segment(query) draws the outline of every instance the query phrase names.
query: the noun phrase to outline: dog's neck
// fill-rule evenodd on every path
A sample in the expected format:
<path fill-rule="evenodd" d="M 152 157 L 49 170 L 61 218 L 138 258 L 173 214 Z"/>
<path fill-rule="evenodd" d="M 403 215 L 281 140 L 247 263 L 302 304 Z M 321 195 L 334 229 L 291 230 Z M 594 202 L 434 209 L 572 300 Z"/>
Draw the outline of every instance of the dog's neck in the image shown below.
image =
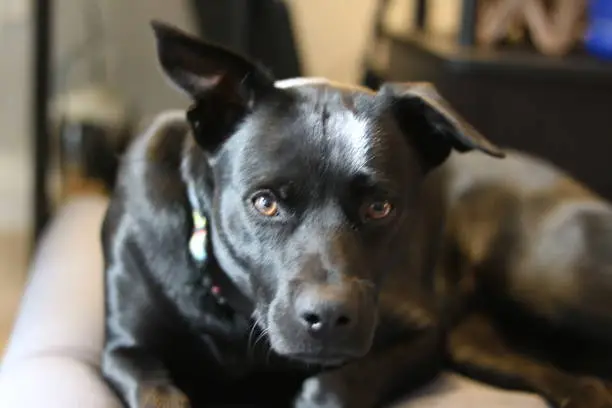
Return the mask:
<path fill-rule="evenodd" d="M 182 165 L 182 171 L 192 218 L 192 230 L 189 242 L 189 251 L 194 262 L 200 269 L 202 274 L 201 283 L 210 296 L 220 308 L 231 314 L 238 314 L 246 318 L 250 318 L 252 311 L 251 301 L 238 289 L 218 263 L 214 255 L 209 230 L 210 226 L 210 218 L 207 212 L 207 204 L 201 199 L 201 195 L 196 192 L 209 188 L 201 177 L 196 178 L 194 174 L 204 175 L 207 170 L 200 168 L 195 168 L 203 165 L 204 161 L 203 154 L 190 139 L 186 144 L 185 148 L 189 150 Z"/>

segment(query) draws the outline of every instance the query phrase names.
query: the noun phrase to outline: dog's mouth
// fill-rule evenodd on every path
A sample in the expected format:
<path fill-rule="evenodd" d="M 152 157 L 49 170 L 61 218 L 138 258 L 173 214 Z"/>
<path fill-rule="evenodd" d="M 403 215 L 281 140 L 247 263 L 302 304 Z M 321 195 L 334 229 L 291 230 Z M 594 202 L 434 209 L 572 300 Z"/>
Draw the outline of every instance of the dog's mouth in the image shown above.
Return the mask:
<path fill-rule="evenodd" d="M 317 352 L 289 352 L 285 351 L 281 352 L 275 350 L 281 357 L 300 363 L 310 365 L 316 365 L 327 368 L 332 368 L 344 365 L 355 358 L 355 356 L 346 353 L 326 352 L 319 351 Z M 268 327 L 264 319 L 255 319 L 254 323 L 261 335 L 265 337 L 268 342 L 270 341 Z"/>
<path fill-rule="evenodd" d="M 318 365 L 326 367 L 334 367 L 341 366 L 345 364 L 355 357 L 343 354 L 331 353 L 291 353 L 284 356 L 292 360 L 307 364 Z"/>

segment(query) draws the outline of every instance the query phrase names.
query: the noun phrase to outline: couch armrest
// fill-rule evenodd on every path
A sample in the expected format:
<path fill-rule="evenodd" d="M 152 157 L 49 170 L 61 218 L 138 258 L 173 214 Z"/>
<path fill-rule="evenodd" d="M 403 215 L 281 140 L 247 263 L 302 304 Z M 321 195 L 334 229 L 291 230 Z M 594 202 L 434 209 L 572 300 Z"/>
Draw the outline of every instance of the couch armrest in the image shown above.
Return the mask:
<path fill-rule="evenodd" d="M 58 408 L 71 407 L 114 408 L 120 405 L 102 380 L 99 372 L 100 353 L 103 343 L 103 304 L 102 259 L 99 239 L 101 222 L 107 206 L 107 199 L 96 196 L 83 196 L 74 199 L 61 208 L 43 235 L 31 266 L 29 276 L 13 330 L 0 369 L 0 406 L 15 408 Z"/>

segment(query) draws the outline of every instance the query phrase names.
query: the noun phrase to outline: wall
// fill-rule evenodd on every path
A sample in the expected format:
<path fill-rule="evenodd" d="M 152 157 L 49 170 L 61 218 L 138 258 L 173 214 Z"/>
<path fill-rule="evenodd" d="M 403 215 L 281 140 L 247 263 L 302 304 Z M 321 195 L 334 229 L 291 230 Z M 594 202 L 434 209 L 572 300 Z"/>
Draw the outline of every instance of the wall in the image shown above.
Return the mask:
<path fill-rule="evenodd" d="M 27 227 L 30 213 L 28 194 L 28 188 L 32 173 L 29 158 L 29 128 L 25 112 L 29 109 L 31 89 L 29 82 L 30 55 L 28 46 L 32 40 L 28 28 L 29 2 L 21 0 L 0 0 L 0 90 L 0 122 L 1 126 L 0 139 L 0 233 L 6 230 L 21 231 Z"/>
<path fill-rule="evenodd" d="M 373 22 L 373 16 L 378 0 L 289 0 L 291 7 L 308 75 L 324 76 L 339 81 L 353 83 L 361 81 L 362 60 L 370 41 Z M 428 12 L 427 25 L 429 30 L 438 34 L 453 35 L 457 30 L 459 13 L 462 0 L 428 0 Z M 394 31 L 405 32 L 411 29 L 411 23 L 413 19 L 414 0 L 392 0 L 385 18 L 385 22 L 388 28 Z"/>
<path fill-rule="evenodd" d="M 133 0 L 125 1 L 103 0 L 56 0 L 57 7 L 63 14 L 57 16 L 59 21 L 56 27 L 57 42 L 62 45 L 56 54 L 57 67 L 60 61 L 64 61 L 70 50 L 74 50 L 83 41 L 85 29 L 83 19 L 84 5 L 97 2 L 99 12 L 103 18 L 107 46 L 97 46 L 98 55 L 107 55 L 110 61 L 108 68 L 111 82 L 115 90 L 125 98 L 127 102 L 144 115 L 150 115 L 168 107 L 183 106 L 187 100 L 165 82 L 156 63 L 154 43 L 150 23 L 151 19 L 160 19 L 190 31 L 194 31 L 194 23 L 190 17 L 187 2 L 183 0 Z M 88 79 L 88 64 L 78 64 L 70 82 L 71 86 L 83 85 Z M 80 22 L 80 24 L 67 24 L 72 21 Z"/>
<path fill-rule="evenodd" d="M 359 81 L 361 60 L 370 34 L 372 17 L 377 0 L 294 0 L 289 2 L 291 6 L 307 75 L 324 76 L 338 81 L 349 82 Z"/>
<path fill-rule="evenodd" d="M 185 104 L 185 99 L 163 81 L 155 64 L 153 43 L 148 23 L 151 18 L 160 18 L 188 29 L 193 26 L 186 7 L 182 7 L 180 0 L 131 0 L 127 1 L 101 0 L 55 0 L 54 35 L 54 92 L 64 91 L 60 85 L 76 87 L 86 84 L 89 78 L 87 65 L 82 63 L 74 65 L 67 84 L 60 80 L 59 73 L 69 55 L 83 43 L 87 23 L 83 19 L 84 4 L 99 4 L 109 37 L 109 44 L 112 49 L 111 79 L 118 91 L 143 114 L 151 114 L 163 109 Z M 23 0 L 0 0 L 0 53 L 3 57 L 0 66 L 0 119 L 3 128 L 0 137 L 0 232 L 11 231 L 20 235 L 31 227 L 31 203 L 30 197 L 32 181 L 30 108 L 31 110 L 31 62 L 31 2 Z"/>

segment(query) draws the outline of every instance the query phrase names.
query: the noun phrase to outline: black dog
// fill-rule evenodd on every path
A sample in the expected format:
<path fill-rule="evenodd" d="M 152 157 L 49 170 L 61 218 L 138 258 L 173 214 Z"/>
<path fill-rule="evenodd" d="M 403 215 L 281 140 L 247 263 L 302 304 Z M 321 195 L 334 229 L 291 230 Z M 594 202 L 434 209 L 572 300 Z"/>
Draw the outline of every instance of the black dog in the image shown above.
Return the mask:
<path fill-rule="evenodd" d="M 370 407 L 384 404 L 406 390 L 432 378 L 444 362 L 445 335 L 438 299 L 433 293 L 432 275 L 443 231 L 441 202 L 423 181 L 455 151 L 478 150 L 496 158 L 504 155 L 456 114 L 430 86 L 386 84 L 377 92 L 314 80 L 276 83 L 268 72 L 238 55 L 198 40 L 162 23 L 153 23 L 161 66 L 171 81 L 195 101 L 188 113 L 163 116 L 127 153 L 103 228 L 106 280 L 107 339 L 103 359 L 103 373 L 127 407 L 198 407 L 243 404 L 266 406 L 331 407 Z"/>

